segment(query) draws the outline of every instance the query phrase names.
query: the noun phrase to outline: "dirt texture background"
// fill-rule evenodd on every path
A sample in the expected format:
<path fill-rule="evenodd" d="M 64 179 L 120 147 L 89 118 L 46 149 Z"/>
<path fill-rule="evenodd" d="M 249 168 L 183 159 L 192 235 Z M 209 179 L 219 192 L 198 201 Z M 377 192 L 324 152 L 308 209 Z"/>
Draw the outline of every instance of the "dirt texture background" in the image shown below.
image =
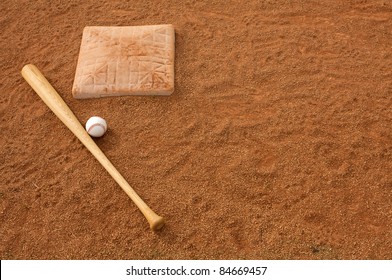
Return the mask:
<path fill-rule="evenodd" d="M 304 0 L 195 1 L 39 1 L 6 0 L 1 2 L 0 67 L 0 259 L 392 259 L 392 2 L 385 0 L 312 1 Z M 92 25 L 142 25 L 172 23 L 176 31 L 175 92 L 169 97 L 122 97 L 82 100 L 74 100 L 71 93 L 83 28 Z M 109 125 L 109 131 L 97 144 L 145 201 L 168 222 L 164 229 L 154 234 L 136 207 L 103 168 L 37 96 L 19 74 L 26 63 L 34 63 L 57 90 L 83 124 L 92 114 L 104 117 Z"/>

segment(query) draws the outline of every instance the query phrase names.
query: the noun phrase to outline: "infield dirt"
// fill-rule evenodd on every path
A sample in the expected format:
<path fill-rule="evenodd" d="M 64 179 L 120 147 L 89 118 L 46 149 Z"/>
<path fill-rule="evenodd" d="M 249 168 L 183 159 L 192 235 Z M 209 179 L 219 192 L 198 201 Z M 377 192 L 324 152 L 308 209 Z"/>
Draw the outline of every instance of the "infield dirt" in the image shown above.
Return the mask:
<path fill-rule="evenodd" d="M 392 259 L 392 6 L 390 1 L 335 0 L 321 1 L 131 1 L 6 1 L 1 1 L 0 68 L 0 132 L 0 259 Z M 85 26 L 133 25 L 174 24 L 176 34 L 175 91 L 170 97 L 122 97 L 82 100 L 73 99 L 71 92 L 83 30 Z M 117 168 L 146 202 L 167 221 L 164 229 L 154 234 L 136 207 L 101 166 L 63 124 L 58 120 L 21 77 L 20 71 L 26 63 L 34 63 L 53 85 L 82 123 L 95 114 L 105 118 L 110 126 L 107 135 L 95 141 Z"/>

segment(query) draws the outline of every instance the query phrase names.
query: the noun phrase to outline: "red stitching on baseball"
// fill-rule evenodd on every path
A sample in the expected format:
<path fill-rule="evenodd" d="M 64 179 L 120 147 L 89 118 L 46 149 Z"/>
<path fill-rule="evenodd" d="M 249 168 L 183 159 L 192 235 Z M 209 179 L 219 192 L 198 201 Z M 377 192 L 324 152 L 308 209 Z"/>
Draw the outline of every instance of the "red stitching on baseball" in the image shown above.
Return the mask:
<path fill-rule="evenodd" d="M 96 124 L 91 125 L 87 131 L 90 132 L 91 129 L 96 126 L 101 126 L 103 129 L 105 134 L 106 130 L 105 126 L 99 123 L 94 123 Z"/>

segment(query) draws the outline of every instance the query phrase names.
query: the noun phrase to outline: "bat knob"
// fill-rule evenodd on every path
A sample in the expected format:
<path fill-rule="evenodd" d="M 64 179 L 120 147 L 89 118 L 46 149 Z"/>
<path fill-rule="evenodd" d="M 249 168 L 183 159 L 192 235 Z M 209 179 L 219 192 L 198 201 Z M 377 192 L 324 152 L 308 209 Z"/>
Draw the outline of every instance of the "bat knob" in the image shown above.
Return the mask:
<path fill-rule="evenodd" d="M 158 230 L 160 230 L 164 225 L 164 221 L 163 217 L 156 215 L 155 215 L 148 220 L 148 221 L 150 225 L 150 228 L 155 231 Z"/>

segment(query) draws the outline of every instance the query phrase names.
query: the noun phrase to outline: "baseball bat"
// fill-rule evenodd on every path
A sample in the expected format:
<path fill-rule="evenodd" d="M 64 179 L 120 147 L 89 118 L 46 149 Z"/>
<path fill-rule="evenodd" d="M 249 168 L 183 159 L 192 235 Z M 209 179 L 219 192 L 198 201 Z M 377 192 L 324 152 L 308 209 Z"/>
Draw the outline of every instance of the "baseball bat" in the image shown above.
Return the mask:
<path fill-rule="evenodd" d="M 37 67 L 31 64 L 23 66 L 21 73 L 23 77 L 45 103 L 54 113 L 72 132 L 84 145 L 101 164 L 126 193 L 139 209 L 148 221 L 152 230 L 157 230 L 163 227 L 164 223 L 163 218 L 158 215 L 151 209 L 147 205 L 133 189 L 108 159 L 105 155 L 88 134 L 71 110 L 52 86 L 38 69 Z"/>

